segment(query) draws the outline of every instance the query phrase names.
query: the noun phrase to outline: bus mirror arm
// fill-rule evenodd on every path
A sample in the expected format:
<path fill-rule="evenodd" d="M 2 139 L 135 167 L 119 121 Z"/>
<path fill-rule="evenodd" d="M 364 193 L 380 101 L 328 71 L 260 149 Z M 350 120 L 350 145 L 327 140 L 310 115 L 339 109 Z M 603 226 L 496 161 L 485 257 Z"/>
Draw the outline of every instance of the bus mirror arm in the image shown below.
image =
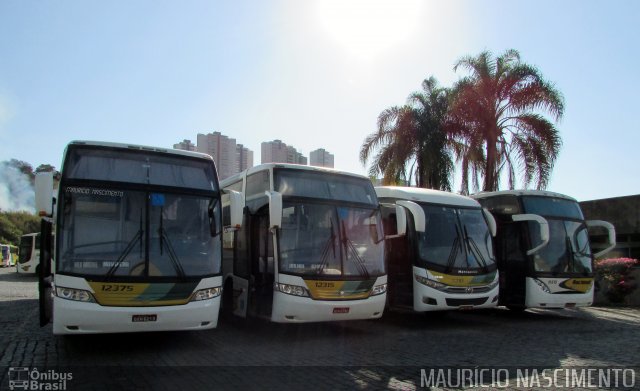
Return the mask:
<path fill-rule="evenodd" d="M 595 227 L 600 227 L 605 228 L 608 232 L 608 236 L 609 246 L 603 250 L 597 253 L 593 254 L 594 258 L 598 258 L 612 250 L 616 245 L 616 236 L 615 227 L 610 223 L 605 221 L 599 220 L 587 220 L 586 224 L 588 228 Z"/>
<path fill-rule="evenodd" d="M 495 237 L 497 233 L 497 224 L 495 219 L 491 213 L 485 208 L 483 208 L 482 211 L 488 226 L 490 233 L 492 237 Z"/>
<path fill-rule="evenodd" d="M 538 252 L 548 244 L 549 240 L 549 228 L 547 220 L 541 216 L 534 214 L 519 214 L 512 216 L 512 220 L 516 222 L 521 221 L 533 221 L 537 223 L 539 227 L 540 231 L 541 244 L 527 251 L 526 255 L 532 255 Z"/>
<path fill-rule="evenodd" d="M 226 192 L 229 196 L 230 206 L 229 213 L 230 211 L 230 224 L 232 228 L 239 229 L 242 227 L 243 217 L 245 207 L 245 203 L 244 194 L 240 192 L 232 190 L 226 190 Z"/>
<path fill-rule="evenodd" d="M 282 202 L 282 196 L 279 192 L 273 191 L 265 191 L 265 195 L 269 198 L 269 228 L 280 228 L 282 220 L 283 205 Z"/>
<path fill-rule="evenodd" d="M 416 232 L 426 232 L 426 217 L 423 208 L 415 202 L 403 200 L 395 202 L 399 205 L 409 210 L 412 215 L 414 220 L 415 228 Z"/>
<path fill-rule="evenodd" d="M 396 234 L 385 235 L 384 238 L 386 240 L 398 238 L 402 237 L 406 235 L 406 213 L 405 208 L 401 206 L 396 204 L 395 206 L 396 226 Z"/>

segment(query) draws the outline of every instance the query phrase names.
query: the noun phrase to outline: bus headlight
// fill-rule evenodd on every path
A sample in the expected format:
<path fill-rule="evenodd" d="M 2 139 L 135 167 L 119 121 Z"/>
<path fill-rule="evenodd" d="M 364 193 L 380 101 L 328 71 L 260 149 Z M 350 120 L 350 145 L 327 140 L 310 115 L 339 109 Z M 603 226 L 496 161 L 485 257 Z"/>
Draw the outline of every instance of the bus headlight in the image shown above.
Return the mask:
<path fill-rule="evenodd" d="M 279 283 L 275 283 L 274 286 L 275 290 L 279 291 L 286 294 L 295 295 L 293 296 L 309 297 L 309 295 L 308 291 L 304 287 L 293 285 Z"/>
<path fill-rule="evenodd" d="M 92 294 L 89 291 L 78 289 L 62 287 L 56 287 L 56 296 L 57 296 L 63 299 L 75 301 L 86 302 L 90 302 L 94 303 L 95 301 Z"/>
<path fill-rule="evenodd" d="M 422 276 L 416 275 L 415 274 L 415 279 L 420 283 L 429 287 L 434 288 L 432 289 L 442 290 L 446 289 L 447 285 L 441 283 L 427 278 Z"/>
<path fill-rule="evenodd" d="M 199 290 L 193 294 L 191 301 L 199 301 L 212 299 L 216 297 L 221 296 L 220 295 L 222 291 L 222 287 L 213 287 L 215 288 L 210 288 Z"/>
<path fill-rule="evenodd" d="M 548 287 L 545 283 L 540 280 L 534 278 L 533 281 L 546 293 L 551 293 L 550 289 Z"/>
<path fill-rule="evenodd" d="M 374 296 L 382 294 L 386 292 L 387 290 L 387 284 L 383 284 L 375 286 L 374 286 L 371 292 L 371 295 L 369 296 Z"/>

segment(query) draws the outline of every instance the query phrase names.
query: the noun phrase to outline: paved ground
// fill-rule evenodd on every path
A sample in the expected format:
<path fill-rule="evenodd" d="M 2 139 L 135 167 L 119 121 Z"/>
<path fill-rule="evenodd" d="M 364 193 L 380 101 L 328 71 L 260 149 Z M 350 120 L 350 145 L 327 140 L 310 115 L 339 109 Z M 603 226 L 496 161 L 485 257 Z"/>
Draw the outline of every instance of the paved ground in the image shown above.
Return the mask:
<path fill-rule="evenodd" d="M 628 387 L 632 373 L 635 385 L 640 384 L 640 376 L 637 370 L 640 363 L 640 310 L 625 308 L 595 308 L 562 311 L 532 310 L 519 314 L 504 310 L 423 314 L 386 314 L 382 320 L 298 325 L 272 324 L 256 320 L 221 322 L 217 329 L 207 331 L 60 337 L 53 337 L 50 326 L 38 327 L 37 285 L 36 278 L 16 274 L 13 268 L 0 270 L 0 388 L 9 389 L 9 368 L 27 368 L 40 376 L 39 384 L 72 390 L 89 389 L 270 389 L 419 389 L 430 384 L 428 377 L 435 367 L 435 375 L 453 372 L 453 385 L 466 375 L 459 370 L 494 369 L 494 373 L 484 372 L 483 379 L 504 375 L 508 378 L 495 386 L 517 387 L 517 369 L 552 368 L 635 368 L 635 372 L 626 371 Z"/>

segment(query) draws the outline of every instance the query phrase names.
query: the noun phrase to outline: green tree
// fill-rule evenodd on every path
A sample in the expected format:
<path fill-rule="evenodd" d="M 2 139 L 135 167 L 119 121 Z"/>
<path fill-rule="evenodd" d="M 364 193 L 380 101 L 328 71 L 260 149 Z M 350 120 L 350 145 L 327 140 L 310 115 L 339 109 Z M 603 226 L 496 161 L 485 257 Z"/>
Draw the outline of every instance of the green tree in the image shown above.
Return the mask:
<path fill-rule="evenodd" d="M 448 89 L 439 87 L 435 78 L 431 77 L 423 81 L 421 91 L 411 94 L 404 106 L 394 106 L 383 111 L 378 118 L 378 130 L 365 139 L 360 152 L 360 160 L 364 165 L 375 152 L 368 174 L 376 177 L 382 175 L 384 184 L 396 184 L 404 181 L 410 183 L 414 177 L 417 186 L 451 191 L 450 179 L 453 167 L 450 145 L 444 127 L 447 116 L 449 97 Z"/>
<path fill-rule="evenodd" d="M 8 212 L 0 211 L 0 243 L 5 244 L 12 244 L 18 247 L 21 236 L 27 233 L 40 232 L 40 218 L 30 213 L 22 211 L 14 212 Z"/>
<path fill-rule="evenodd" d="M 522 174 L 522 180 L 526 188 L 533 181 L 539 190 L 546 187 L 561 146 L 559 133 L 554 124 L 543 116 L 545 112 L 550 114 L 556 123 L 561 119 L 564 109 L 564 99 L 554 85 L 543 78 L 537 68 L 520 61 L 520 54 L 515 50 L 508 50 L 495 59 L 490 51 L 485 51 L 474 57 L 470 56 L 462 57 L 453 69 L 465 68 L 470 74 L 457 82 L 453 89 L 453 100 L 447 127 L 450 134 L 454 134 L 458 142 L 455 152 L 462 167 L 462 193 L 469 193 L 469 175 L 475 187 L 479 187 L 479 177 L 483 177 L 482 189 L 486 191 L 498 190 L 502 170 L 507 169 L 509 188 L 514 189 L 517 168 Z"/>

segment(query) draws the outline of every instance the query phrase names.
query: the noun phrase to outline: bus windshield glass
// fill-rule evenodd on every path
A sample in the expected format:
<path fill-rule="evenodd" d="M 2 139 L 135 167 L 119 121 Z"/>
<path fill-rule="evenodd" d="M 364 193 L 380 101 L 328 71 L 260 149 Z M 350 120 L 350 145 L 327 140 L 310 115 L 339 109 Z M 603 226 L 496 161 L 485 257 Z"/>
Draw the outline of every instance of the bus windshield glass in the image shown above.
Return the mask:
<path fill-rule="evenodd" d="M 583 222 L 579 222 L 556 219 L 548 219 L 550 242 L 533 256 L 535 271 L 539 272 L 562 273 L 572 273 L 587 274 L 592 272 L 592 258 L 588 235 L 587 227 Z M 529 222 L 529 231 L 532 239 L 532 243 L 540 243 L 539 229 L 536 223 Z"/>
<path fill-rule="evenodd" d="M 274 189 L 284 196 L 294 196 L 337 201 L 342 201 L 358 203 L 363 203 L 377 206 L 377 200 L 372 183 L 367 178 L 360 178 L 323 172 L 314 172 L 306 170 L 284 169 L 274 169 L 275 178 Z"/>
<path fill-rule="evenodd" d="M 57 272 L 108 277 L 138 277 L 142 278 L 167 277 L 200 277 L 220 273 L 220 258 L 214 255 L 220 252 L 221 243 L 217 233 L 212 232 L 209 221 L 209 212 L 214 216 L 220 216 L 220 205 L 214 197 L 144 191 L 109 189 L 73 186 L 61 188 L 61 215 L 59 221 L 61 228 L 60 256 L 57 262 Z"/>
<path fill-rule="evenodd" d="M 486 223 L 480 209 L 470 209 L 433 205 L 423 205 L 426 219 L 426 232 L 417 234 L 417 242 L 419 258 L 424 268 L 428 265 L 444 268 L 449 272 L 456 270 L 480 269 L 495 268 L 495 260 L 492 248 L 492 240 Z"/>
<path fill-rule="evenodd" d="M 82 146 L 70 146 L 66 159 L 63 174 L 66 179 L 91 180 L 117 182 L 178 187 L 210 191 L 217 191 L 217 183 L 212 163 L 204 159 L 181 157 L 150 153 L 142 153 L 137 150 L 124 150 L 98 149 Z M 185 164 L 186 159 L 189 163 Z"/>
<path fill-rule="evenodd" d="M 385 274 L 384 257 L 384 239 L 379 209 L 348 207 L 319 203 L 285 202 L 283 206 L 283 218 L 279 237 L 280 251 L 280 271 L 284 273 L 312 276 L 327 276 L 362 278 L 376 277 Z"/>
<path fill-rule="evenodd" d="M 580 208 L 577 202 L 565 199 L 539 196 L 523 196 L 522 199 L 525 213 L 536 214 L 541 216 L 570 218 L 573 219 L 584 220 L 584 218 Z"/>

